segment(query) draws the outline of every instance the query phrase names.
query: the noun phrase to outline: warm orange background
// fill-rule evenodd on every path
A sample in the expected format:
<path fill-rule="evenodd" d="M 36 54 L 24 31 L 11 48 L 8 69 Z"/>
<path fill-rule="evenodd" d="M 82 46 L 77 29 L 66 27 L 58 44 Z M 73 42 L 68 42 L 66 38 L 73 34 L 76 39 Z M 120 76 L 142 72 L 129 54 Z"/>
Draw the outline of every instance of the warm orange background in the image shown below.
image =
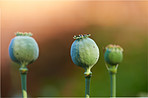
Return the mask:
<path fill-rule="evenodd" d="M 95 40 L 100 47 L 101 55 L 102 60 L 100 60 L 101 64 L 97 63 L 99 67 L 100 65 L 104 66 L 102 47 L 103 47 L 110 43 L 121 44 L 125 50 L 125 54 L 133 50 L 131 49 L 136 49 L 133 56 L 136 58 L 134 55 L 139 55 L 143 51 L 146 57 L 147 36 L 148 30 L 147 31 L 148 23 L 148 1 L 117 1 L 79 1 L 64 1 L 32 0 L 5 0 L 0 1 L 1 29 L 1 56 L 2 86 L 1 92 L 2 96 L 15 96 L 19 92 L 20 94 L 20 79 L 18 69 L 11 61 L 8 54 L 8 47 L 11 40 L 15 35 L 13 34 L 18 31 L 25 32 L 31 32 L 35 35 L 32 36 L 37 40 L 40 50 L 40 56 L 38 60 L 34 63 L 28 66 L 29 67 L 28 80 L 28 91 L 30 96 L 79 96 L 83 96 L 83 90 L 80 95 L 79 90 L 85 87 L 80 87 L 76 88 L 80 81 L 82 80 L 81 85 L 85 84 L 84 83 L 83 78 L 83 70 L 79 68 L 73 64 L 70 58 L 70 47 L 73 41 L 72 36 L 85 33 L 90 33 L 92 34 L 91 38 Z M 120 96 L 137 96 L 141 92 L 145 92 L 146 86 L 143 86 L 144 90 L 139 90 L 123 94 L 121 89 L 117 94 Z M 47 87 L 46 86 L 47 83 L 51 84 L 47 90 L 48 91 L 54 92 L 46 95 L 44 90 L 42 90 L 43 86 Z M 103 93 L 100 96 L 109 96 L 109 90 L 107 90 L 107 94 Z M 99 93 L 92 91 L 93 96 L 99 96 Z M 147 65 L 146 60 L 141 58 L 139 62 L 143 62 Z M 106 78 L 109 78 L 106 69 L 102 67 L 106 74 Z M 128 55 L 127 64 L 130 58 Z M 109 89 L 109 83 L 107 88 L 104 89 Z M 80 78 L 78 74 L 82 74 Z M 77 81 L 74 79 L 80 79 Z M 108 82 L 109 80 L 103 80 Z M 78 92 L 73 92 L 78 90 Z M 143 67 L 145 70 L 146 71 L 145 67 Z"/>

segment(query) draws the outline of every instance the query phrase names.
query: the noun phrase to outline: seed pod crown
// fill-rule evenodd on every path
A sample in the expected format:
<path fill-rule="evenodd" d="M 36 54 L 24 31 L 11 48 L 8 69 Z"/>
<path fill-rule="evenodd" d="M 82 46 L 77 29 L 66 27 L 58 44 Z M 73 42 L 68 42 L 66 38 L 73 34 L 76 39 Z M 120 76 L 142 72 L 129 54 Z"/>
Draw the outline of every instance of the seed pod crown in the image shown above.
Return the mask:
<path fill-rule="evenodd" d="M 31 37 L 33 35 L 30 31 L 29 33 L 25 32 L 24 33 L 22 32 L 18 32 L 17 31 L 16 36 L 27 36 Z"/>
<path fill-rule="evenodd" d="M 117 45 L 114 45 L 110 44 L 104 48 L 107 50 L 107 49 L 112 50 L 113 49 L 122 51 L 123 53 L 123 48 L 121 46 Z"/>
<path fill-rule="evenodd" d="M 79 36 L 74 35 L 74 37 L 72 38 L 77 39 L 87 38 L 92 35 L 90 34 L 83 34 L 85 35 L 80 34 Z"/>

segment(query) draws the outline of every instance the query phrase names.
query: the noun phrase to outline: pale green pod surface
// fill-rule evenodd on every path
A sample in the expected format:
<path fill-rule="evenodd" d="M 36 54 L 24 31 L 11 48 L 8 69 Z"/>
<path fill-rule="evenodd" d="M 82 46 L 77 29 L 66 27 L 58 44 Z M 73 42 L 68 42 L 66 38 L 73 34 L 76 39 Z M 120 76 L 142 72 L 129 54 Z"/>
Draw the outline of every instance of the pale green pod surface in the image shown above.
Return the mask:
<path fill-rule="evenodd" d="M 94 66 L 97 62 L 99 58 L 99 49 L 96 43 L 90 38 L 88 38 L 88 35 L 84 35 L 84 36 L 82 35 L 78 35 L 80 36 L 75 38 L 76 40 L 72 43 L 71 50 L 71 56 L 72 60 L 74 63 L 75 64 L 79 66 L 84 68 L 85 69 L 89 68 L 89 69 L 93 67 L 93 64 Z"/>
<path fill-rule="evenodd" d="M 116 65 L 122 62 L 123 58 L 123 50 L 120 46 L 116 45 L 108 45 L 106 48 L 105 55 L 104 53 L 104 58 L 107 63 L 111 65 Z"/>
<path fill-rule="evenodd" d="M 22 65 L 23 63 L 23 65 L 27 65 L 33 62 L 38 58 L 39 54 L 39 50 L 38 45 L 34 38 L 30 37 L 28 33 L 19 33 L 18 35 L 11 40 L 9 47 L 9 54 L 11 59 L 15 62 Z"/>

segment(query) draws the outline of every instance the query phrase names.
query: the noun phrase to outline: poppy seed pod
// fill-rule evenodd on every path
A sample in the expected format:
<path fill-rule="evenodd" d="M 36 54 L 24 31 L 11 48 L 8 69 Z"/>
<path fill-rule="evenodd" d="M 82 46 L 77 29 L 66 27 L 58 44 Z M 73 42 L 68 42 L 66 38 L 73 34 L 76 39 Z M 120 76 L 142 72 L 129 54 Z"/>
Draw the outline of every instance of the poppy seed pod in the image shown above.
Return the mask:
<path fill-rule="evenodd" d="M 21 32 L 17 32 L 16 35 L 17 36 L 13 38 L 10 43 L 9 48 L 9 55 L 12 60 L 17 63 L 21 65 L 24 65 L 25 66 L 33 62 L 38 58 L 39 54 L 39 50 L 37 42 L 33 39 L 35 38 L 30 37 L 33 35 L 30 33 L 26 33 L 28 32 L 23 33 Z"/>
<path fill-rule="evenodd" d="M 90 37 L 89 39 L 90 34 L 87 34 L 83 35 L 75 36 L 72 38 L 77 39 L 72 43 L 71 50 L 71 54 L 70 52 L 72 60 L 74 63 L 75 64 L 78 66 L 79 66 L 87 70 L 89 69 L 90 70 L 93 66 L 94 65 L 96 64 L 99 58 L 99 49 L 95 42 Z"/>
<path fill-rule="evenodd" d="M 118 45 L 110 45 L 112 44 L 108 45 L 105 49 L 104 58 L 107 63 L 111 65 L 116 65 L 122 62 L 123 58 L 123 49 Z"/>

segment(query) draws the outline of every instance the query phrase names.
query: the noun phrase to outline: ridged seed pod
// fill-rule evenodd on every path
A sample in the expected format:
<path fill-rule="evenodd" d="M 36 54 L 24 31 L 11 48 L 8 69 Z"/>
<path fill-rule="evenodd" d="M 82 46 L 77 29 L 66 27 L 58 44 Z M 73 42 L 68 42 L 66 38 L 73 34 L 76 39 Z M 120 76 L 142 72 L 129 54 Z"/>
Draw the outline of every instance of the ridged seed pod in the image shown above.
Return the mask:
<path fill-rule="evenodd" d="M 38 45 L 34 38 L 30 37 L 33 35 L 30 33 L 26 33 L 18 32 L 17 34 L 16 32 L 16 37 L 13 38 L 10 43 L 9 48 L 9 54 L 11 59 L 15 62 L 21 65 L 27 65 L 33 62 L 38 58 L 39 54 L 39 50 Z"/>
<path fill-rule="evenodd" d="M 93 66 L 94 65 L 96 64 L 99 58 L 99 49 L 96 43 L 90 38 L 89 39 L 90 34 L 86 35 L 86 34 L 84 35 L 74 36 L 74 39 L 77 39 L 72 43 L 71 50 L 71 56 L 72 60 L 74 63 L 75 64 L 87 70 L 87 69 L 91 69 Z"/>

